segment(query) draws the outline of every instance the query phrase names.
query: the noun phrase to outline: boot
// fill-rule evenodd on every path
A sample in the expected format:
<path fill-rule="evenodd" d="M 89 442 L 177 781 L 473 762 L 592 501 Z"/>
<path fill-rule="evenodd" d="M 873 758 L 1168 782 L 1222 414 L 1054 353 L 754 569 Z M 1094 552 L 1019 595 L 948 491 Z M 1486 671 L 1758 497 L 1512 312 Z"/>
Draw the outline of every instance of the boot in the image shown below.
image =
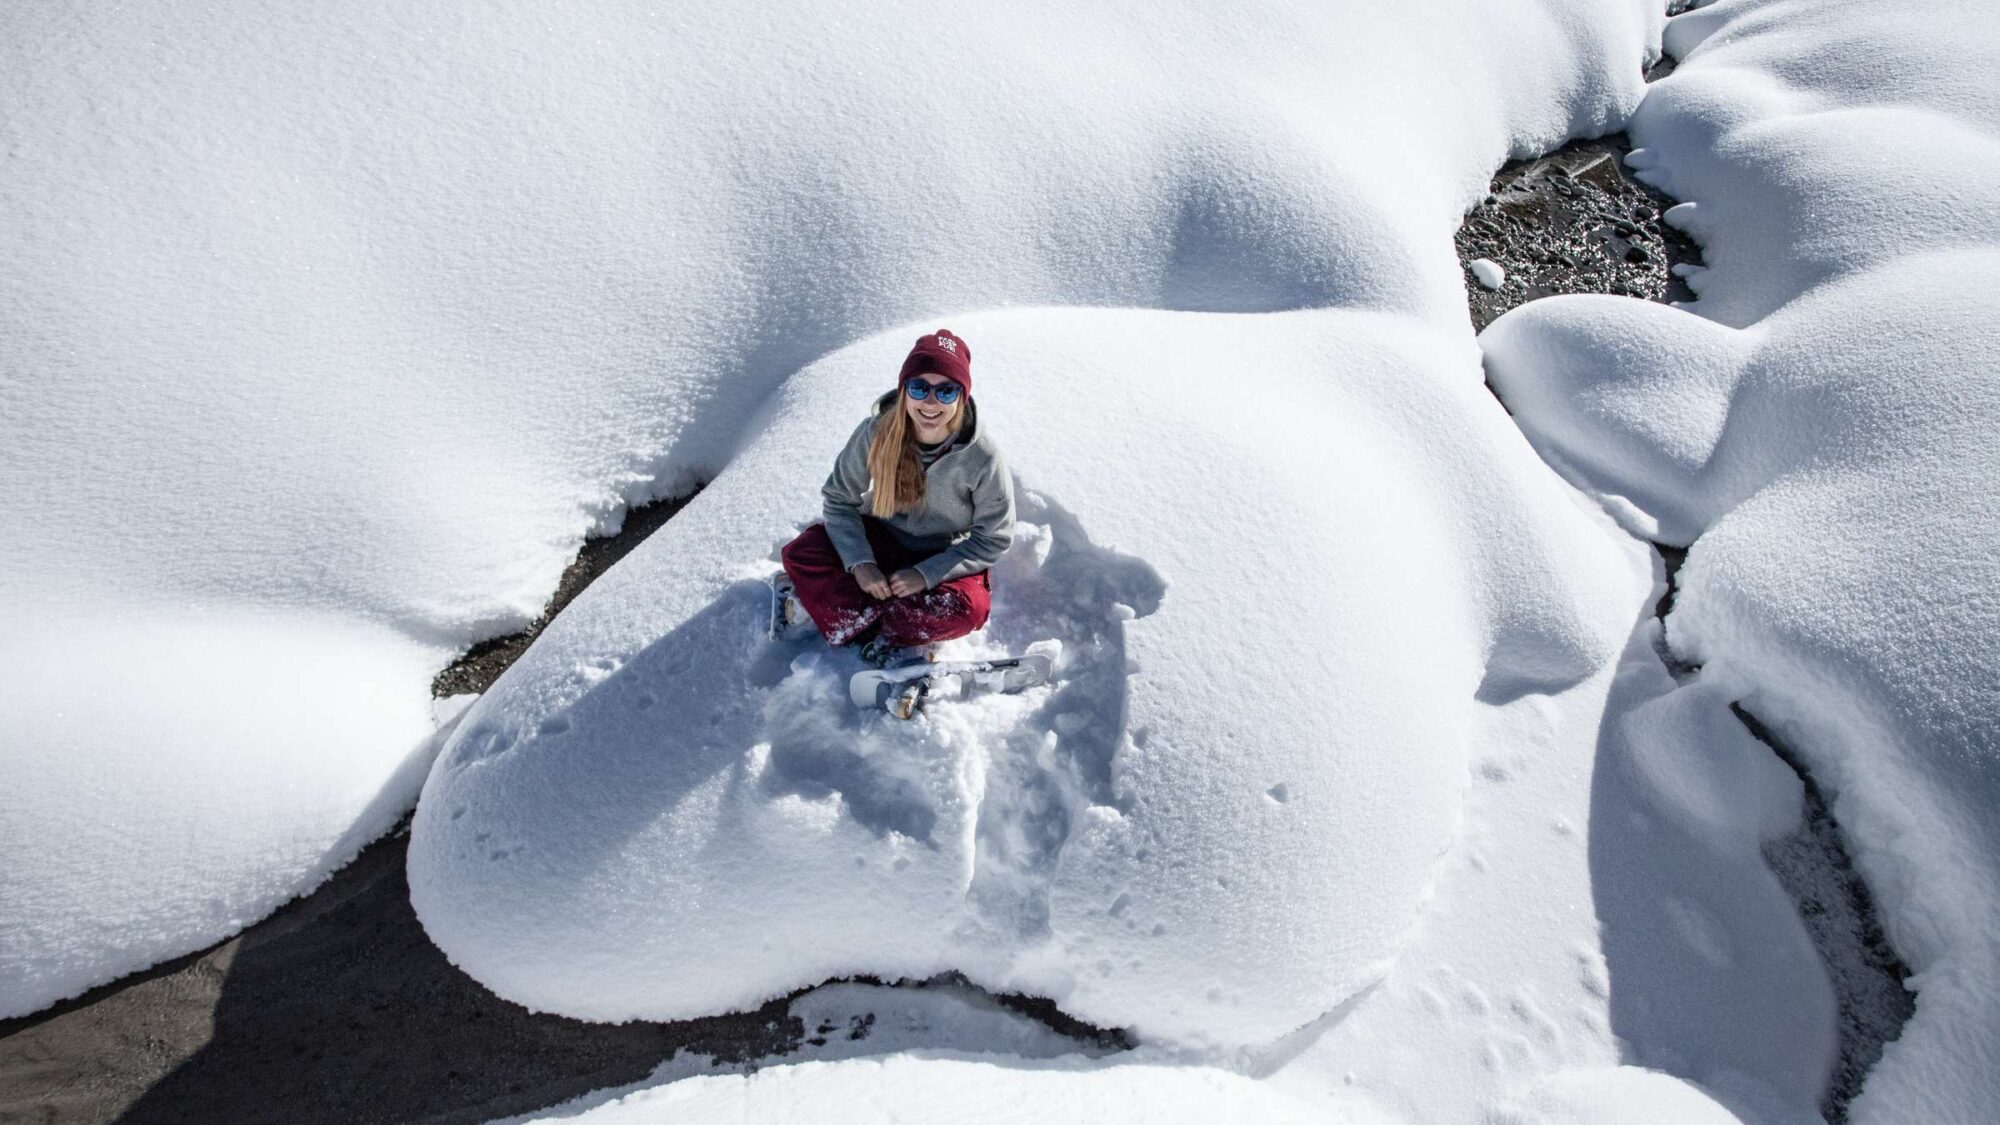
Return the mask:
<path fill-rule="evenodd" d="M 877 633 L 869 638 L 862 646 L 860 655 L 863 662 L 877 668 L 897 667 L 918 662 L 935 662 L 937 645 L 899 646 L 889 644 Z"/>

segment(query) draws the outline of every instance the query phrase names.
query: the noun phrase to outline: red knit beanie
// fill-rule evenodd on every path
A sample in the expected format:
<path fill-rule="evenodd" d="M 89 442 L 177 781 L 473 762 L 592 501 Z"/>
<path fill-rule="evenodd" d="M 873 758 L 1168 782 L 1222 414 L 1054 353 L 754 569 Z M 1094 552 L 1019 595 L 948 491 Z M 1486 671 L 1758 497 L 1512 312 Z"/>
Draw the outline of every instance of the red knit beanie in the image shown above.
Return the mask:
<path fill-rule="evenodd" d="M 968 396 L 972 392 L 970 348 L 965 341 L 947 329 L 940 328 L 936 332 L 920 336 L 903 363 L 898 378 L 899 389 L 910 377 L 925 373 L 939 374 L 957 383 Z"/>

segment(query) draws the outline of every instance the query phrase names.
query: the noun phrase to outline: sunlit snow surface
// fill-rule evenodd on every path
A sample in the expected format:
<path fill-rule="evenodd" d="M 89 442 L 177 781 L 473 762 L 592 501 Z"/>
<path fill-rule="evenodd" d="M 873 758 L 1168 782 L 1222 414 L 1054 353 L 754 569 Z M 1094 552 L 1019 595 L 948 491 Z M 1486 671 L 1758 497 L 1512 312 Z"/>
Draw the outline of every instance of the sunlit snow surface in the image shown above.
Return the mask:
<path fill-rule="evenodd" d="M 1363 1104 L 1335 1110 L 1294 1099 L 1234 1072 L 1203 1067 L 1101 1064 L 1070 1058 L 1045 1061 L 926 1053 L 830 1063 L 809 1062 L 766 1069 L 752 1074 L 700 1075 L 630 1093 L 610 1103 L 580 1112 L 525 1119 L 540 1123 L 577 1122 L 583 1125 L 664 1125 L 675 1122 L 810 1121 L 839 1125 L 926 1125 L 939 1121 L 1025 1125 L 1057 1121 L 1141 1121 L 1185 1125 L 1236 1121 L 1292 1125 L 1392 1125 L 1396 1120 Z"/>
<path fill-rule="evenodd" d="M 965 1060 L 906 1053 L 674 1084 L 630 1103 L 695 1098 L 721 1118 L 862 1094 L 885 1118 L 922 1116 L 947 1083 L 998 1109 L 1103 1106 L 1440 1121 L 1600 1119 L 1616 1105 L 1783 1121 L 1812 1112 L 1830 1055 L 1830 1001 L 1818 965 L 1755 848 L 1796 816 L 1796 786 L 1731 723 L 1713 684 L 1677 692 L 1655 653 L 1651 559 L 1545 467 L 1484 391 L 1449 235 L 1498 162 L 1622 123 L 1660 17 L 1644 2 L 1435 2 L 1367 8 L 999 8 L 940 16 L 930 7 L 552 10 L 507 2 L 468 11 L 10 7 L 0 19 L 0 90 L 11 110 L 0 246 L 0 490 L 9 682 L 33 689 L 0 697 L 0 1013 L 22 1012 L 225 935 L 319 878 L 404 809 L 427 758 L 427 679 L 452 651 L 532 616 L 580 537 L 635 498 L 715 483 L 586 594 L 451 732 L 417 816 L 410 877 L 424 924 L 459 966 L 524 1004 L 598 1019 L 708 1014 L 841 974 L 966 974 L 1138 1032 L 1143 1066 L 1076 1060 Z M 1023 523 L 983 646 L 1062 641 L 1063 674 L 1032 694 L 943 705 L 909 726 L 846 707 L 846 656 L 761 641 L 758 581 L 803 521 L 837 443 L 918 331 L 942 322 L 974 341 L 980 398 L 1020 478 Z"/>
<path fill-rule="evenodd" d="M 1253 18 L 1215 5 L 1006 5 L 940 14 L 932 5 L 548 5 L 511 0 L 439 11 L 400 5 L 6 5 L 0 12 L 6 175 L 0 178 L 0 582 L 5 670 L 45 668 L 34 693 L 0 692 L 0 1014 L 16 1014 L 227 935 L 344 861 L 411 801 L 430 673 L 462 647 L 532 618 L 582 537 L 633 498 L 679 491 L 728 464 L 769 392 L 816 357 L 909 322 L 1025 303 L 1252 311 L 1341 304 L 1409 314 L 1462 343 L 1464 311 L 1448 233 L 1499 161 L 1617 125 L 1639 98 L 1639 68 L 1660 19 L 1636 0 L 1269 6 Z M 301 662 L 302 646 L 345 656 Z"/>
<path fill-rule="evenodd" d="M 1007 650 L 1056 639 L 1066 655 L 1056 684 L 1019 696 L 941 703 L 912 724 L 850 707 L 842 686 L 854 657 L 760 635 L 776 548 L 807 521 L 845 418 L 863 410 L 908 343 L 898 332 L 834 353 L 782 386 L 747 449 L 687 508 L 579 598 L 471 711 L 434 767 L 412 834 L 411 895 L 425 926 L 458 967 L 527 1006 L 595 1019 L 672 1018 L 742 1008 L 833 976 L 923 977 L 953 969 L 990 988 L 1049 996 L 1074 1016 L 1133 1030 L 1151 1048 L 1227 1065 L 1322 1108 L 1334 1075 L 1350 1095 L 1418 1120 L 1470 1120 L 1568 1070 L 1612 1067 L 1634 1041 L 1759 1113 L 1800 1113 L 1816 1101 L 1831 1053 L 1831 1002 L 1819 964 L 1755 849 L 1797 819 L 1797 783 L 1728 717 L 1723 696 L 1677 693 L 1654 652 L 1652 565 L 1642 549 L 1544 468 L 1479 382 L 1473 355 L 1402 317 L 1320 310 L 1246 317 L 1123 310 L 1031 310 L 954 318 L 981 352 L 980 404 L 1018 475 L 1021 527 L 996 576 L 995 619 L 978 645 Z M 1317 364 L 1322 378 L 1290 381 L 1281 404 L 1244 390 L 1244 375 Z M 922 1104 L 928 1077 L 876 1091 L 895 1105 Z M 713 1096 L 756 1099 L 770 1085 L 722 1083 Z"/>
<path fill-rule="evenodd" d="M 1051 1121 L 1141 1121 L 1166 1125 L 1212 1125 L 1217 1122 L 1336 1125 L 1393 1125 L 1403 1120 L 1354 1090 L 1314 1102 L 1294 1099 L 1233 1072 L 1209 1068 L 1077 1059 L 1039 1060 L 942 1054 L 928 1058 L 897 1054 L 885 1058 L 784 1065 L 745 1075 L 699 1076 L 632 1092 L 599 1105 L 564 1107 L 555 1114 L 517 1119 L 522 1124 L 636 1125 L 751 1120 L 917 1125 L 943 1121 L 999 1125 L 1038 1125 Z M 1738 1118 L 1702 1092 L 1661 1073 L 1630 1067 L 1609 1067 L 1567 1072 L 1526 1088 L 1496 1106 L 1489 1120 L 1506 1125 L 1736 1125 Z"/>
<path fill-rule="evenodd" d="M 1534 439 L 1647 535 L 1691 547 L 1666 636 L 1682 658 L 1705 665 L 1701 681 L 1746 705 L 1794 745 L 1836 797 L 1834 811 L 1918 991 L 1916 1013 L 1851 1108 L 1853 1121 L 1991 1121 L 2000 1097 L 2000 946 L 1993 929 L 2000 896 L 2000 366 L 2000 92 L 2000 26 L 1982 5 L 1936 2 L 1876 6 L 1797 1 L 1715 4 L 1673 21 L 1666 41 L 1686 62 L 1651 91 L 1633 123 L 1633 167 L 1686 203 L 1666 215 L 1700 239 L 1710 268 L 1689 278 L 1699 300 L 1688 313 L 1614 298 L 1567 297 L 1531 304 L 1499 320 L 1482 336 L 1493 378 Z"/>
<path fill-rule="evenodd" d="M 1023 530 L 995 575 L 995 615 L 984 642 L 1004 650 L 1056 639 L 1065 656 L 1054 688 L 939 705 L 913 724 L 850 707 L 843 681 L 859 664 L 815 641 L 775 646 L 760 635 L 775 550 L 816 513 L 816 486 L 843 436 L 828 420 L 862 413 L 908 343 L 900 333 L 835 353 L 785 385 L 747 450 L 697 499 L 575 603 L 465 718 L 427 785 L 412 840 L 412 895 L 426 926 L 455 962 L 510 999 L 591 1019 L 674 1018 L 745 1006 L 837 974 L 921 977 L 956 967 L 987 986 L 1054 997 L 1076 1016 L 1190 1043 L 1259 1044 L 1293 1031 L 1381 978 L 1459 819 L 1476 695 L 1492 703 L 1569 688 L 1616 658 L 1652 585 L 1637 552 L 1572 500 L 1489 399 L 1467 351 L 1429 344 L 1419 322 L 1368 314 L 1307 312 L 1247 317 L 1054 309 L 958 319 L 981 358 L 980 406 L 1017 474 Z M 1245 389 L 1261 372 L 1314 371 L 1273 396 Z"/>

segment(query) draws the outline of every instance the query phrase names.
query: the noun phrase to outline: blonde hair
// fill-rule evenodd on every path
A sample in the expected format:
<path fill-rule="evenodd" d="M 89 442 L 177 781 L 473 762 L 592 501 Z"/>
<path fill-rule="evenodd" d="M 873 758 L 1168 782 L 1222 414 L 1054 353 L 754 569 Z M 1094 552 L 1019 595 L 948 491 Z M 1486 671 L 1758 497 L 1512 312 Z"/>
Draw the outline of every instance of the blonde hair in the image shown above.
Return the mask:
<path fill-rule="evenodd" d="M 901 390 L 876 423 L 867 457 L 867 464 L 873 491 L 868 512 L 877 518 L 888 518 L 897 512 L 920 504 L 925 497 L 925 475 L 918 457 L 914 428 L 909 424 Z M 950 433 L 955 434 L 964 422 L 967 400 L 962 396 L 953 413 Z"/>

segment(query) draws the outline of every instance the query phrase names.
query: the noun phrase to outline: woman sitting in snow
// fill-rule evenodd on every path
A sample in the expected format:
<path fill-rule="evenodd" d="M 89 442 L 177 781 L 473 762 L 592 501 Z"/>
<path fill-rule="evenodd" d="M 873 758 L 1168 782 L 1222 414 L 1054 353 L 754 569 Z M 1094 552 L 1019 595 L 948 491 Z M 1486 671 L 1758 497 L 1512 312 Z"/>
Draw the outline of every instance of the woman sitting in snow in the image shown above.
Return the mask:
<path fill-rule="evenodd" d="M 845 446 L 823 488 L 825 522 L 809 527 L 785 547 L 781 557 L 794 591 L 784 604 L 787 625 L 810 619 L 831 646 L 864 641 L 863 657 L 878 664 L 981 628 L 989 615 L 990 587 L 987 570 L 1009 546 L 1015 514 L 1011 480 L 1003 460 L 971 397 L 970 348 L 947 329 L 920 337 L 900 368 L 897 388 L 880 397 Z"/>

